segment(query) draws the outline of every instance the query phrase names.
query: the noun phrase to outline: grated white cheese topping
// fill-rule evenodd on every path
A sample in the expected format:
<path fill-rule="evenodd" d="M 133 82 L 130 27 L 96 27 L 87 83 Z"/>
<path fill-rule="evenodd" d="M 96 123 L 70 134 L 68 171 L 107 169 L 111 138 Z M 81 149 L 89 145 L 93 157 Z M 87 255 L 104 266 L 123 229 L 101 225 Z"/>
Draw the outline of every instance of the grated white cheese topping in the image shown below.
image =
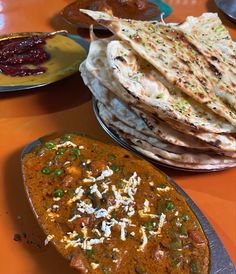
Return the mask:
<path fill-rule="evenodd" d="M 130 206 L 128 210 L 127 216 L 128 215 L 130 217 L 131 217 L 135 214 L 135 210 L 133 206 Z"/>
<path fill-rule="evenodd" d="M 127 225 L 127 223 L 125 222 L 119 222 L 120 228 L 121 229 L 120 236 L 121 240 L 124 241 L 126 240 L 126 234 L 125 229 Z"/>
<path fill-rule="evenodd" d="M 166 188 L 161 188 L 157 187 L 157 191 L 162 192 L 167 192 L 173 189 L 174 188 L 170 188 L 169 186 L 164 187 Z"/>
<path fill-rule="evenodd" d="M 96 178 L 96 181 L 104 180 L 104 179 L 113 175 L 113 170 L 111 169 L 107 166 L 107 169 L 102 171 L 101 175 Z"/>
<path fill-rule="evenodd" d="M 60 215 L 56 213 L 53 212 L 49 212 L 48 214 L 48 218 L 49 216 L 53 222 L 55 219 L 56 217 L 57 219 Z"/>
<path fill-rule="evenodd" d="M 101 237 L 101 235 L 100 231 L 96 228 L 91 231 L 95 233 L 100 237 Z"/>
<path fill-rule="evenodd" d="M 85 238 L 83 242 L 82 243 L 80 238 L 79 238 L 75 240 L 72 239 L 79 235 L 74 230 L 73 233 L 69 232 L 68 233 L 67 232 L 68 236 L 64 236 L 61 242 L 65 242 L 66 244 L 65 248 L 74 247 L 80 246 L 82 249 L 87 250 L 91 250 L 93 245 L 100 244 L 98 243 L 103 243 L 104 239 L 104 237 L 102 237 L 98 239 L 93 239 Z M 84 229 L 84 233 L 86 234 L 86 232 Z"/>
<path fill-rule="evenodd" d="M 68 165 L 72 162 L 69 161 L 66 161 L 64 164 L 64 166 Z"/>
<path fill-rule="evenodd" d="M 74 148 L 78 146 L 74 143 L 70 141 L 67 141 L 61 144 L 56 145 L 56 146 L 53 148 L 57 150 L 58 148 L 65 147 L 74 147 Z"/>
<path fill-rule="evenodd" d="M 83 226 L 81 230 L 82 233 L 84 238 L 87 238 L 88 231 L 86 226 Z"/>
<path fill-rule="evenodd" d="M 159 215 L 148 213 L 150 212 L 150 208 L 149 204 L 150 204 L 148 200 L 146 199 L 145 198 L 144 204 L 144 208 L 142 210 L 138 210 L 138 214 L 139 214 L 141 218 L 145 218 L 148 217 L 153 218 L 157 218 L 158 216 Z"/>
<path fill-rule="evenodd" d="M 72 222 L 78 218 L 79 218 L 82 216 L 78 214 L 75 214 L 72 218 L 68 219 L 68 222 Z"/>
<path fill-rule="evenodd" d="M 99 266 L 99 264 L 97 263 L 93 263 L 92 261 L 91 266 L 93 269 L 97 269 Z"/>
<path fill-rule="evenodd" d="M 174 215 L 177 216 L 179 215 L 179 212 L 177 210 Z"/>
<path fill-rule="evenodd" d="M 104 237 L 108 238 L 109 236 L 110 238 L 111 232 L 111 228 L 114 224 L 119 223 L 115 220 L 113 218 L 111 222 L 103 221 L 101 227 L 101 229 L 104 233 Z"/>
<path fill-rule="evenodd" d="M 74 232 L 67 232 L 67 236 L 68 235 L 70 239 L 74 238 L 79 235 L 78 234 L 76 231 L 72 231 Z"/>
<path fill-rule="evenodd" d="M 83 182 L 87 183 L 94 182 L 96 181 L 95 177 L 89 176 L 88 178 L 84 178 L 83 181 Z"/>
<path fill-rule="evenodd" d="M 103 182 L 101 186 L 102 186 L 103 192 L 100 194 L 102 194 L 106 193 L 109 189 L 109 186 L 107 185 L 108 184 Z"/>
<path fill-rule="evenodd" d="M 110 218 L 110 216 L 107 210 L 103 208 L 102 208 L 98 210 L 94 213 L 94 214 L 96 218 Z"/>
<path fill-rule="evenodd" d="M 100 181 L 106 178 L 111 176 L 112 174 L 113 176 L 113 170 L 111 169 L 107 166 L 107 169 L 102 171 L 101 175 L 96 178 L 92 176 L 91 177 L 90 173 L 88 178 L 84 178 L 83 181 L 84 182 L 93 182 Z"/>
<path fill-rule="evenodd" d="M 124 190 L 124 193 L 127 193 L 132 200 L 134 200 L 134 195 L 136 194 L 137 190 L 137 186 L 140 185 L 141 179 L 142 178 L 138 177 L 136 172 L 134 172 L 134 174 L 130 177 L 128 181 L 126 180 L 124 180 L 122 181 L 126 183 Z"/>
<path fill-rule="evenodd" d="M 48 235 L 45 240 L 44 243 L 45 247 L 55 236 L 52 234 L 53 235 Z"/>
<path fill-rule="evenodd" d="M 154 218 L 158 218 L 159 216 L 158 215 L 149 213 L 145 213 L 144 210 L 138 210 L 138 214 L 139 214 L 141 218 L 146 218 L 147 217 Z"/>
<path fill-rule="evenodd" d="M 182 225 L 181 220 L 180 222 L 180 218 L 177 218 L 176 222 L 176 226 L 179 227 L 183 226 Z"/>
<path fill-rule="evenodd" d="M 137 251 L 141 251 L 143 252 L 146 245 L 147 245 L 148 241 L 147 235 L 146 234 L 145 227 L 141 226 L 140 229 L 140 233 L 142 233 L 142 243 L 137 250 Z"/>
<path fill-rule="evenodd" d="M 135 214 L 134 207 L 133 209 L 133 204 L 135 204 L 134 199 L 134 195 L 135 195 L 137 191 L 137 187 L 140 183 L 141 182 L 141 178 L 137 176 L 137 174 L 135 171 L 134 174 L 127 180 L 123 179 L 124 184 L 125 182 L 125 187 L 122 189 L 117 190 L 116 186 L 114 185 L 112 185 L 112 190 L 114 194 L 116 204 L 109 209 L 118 208 L 122 205 L 126 212 L 129 212 L 129 215 L 127 216 L 131 216 Z M 127 196 L 123 196 L 120 194 L 127 194 Z"/>
<path fill-rule="evenodd" d="M 83 201 L 79 201 L 81 202 L 77 203 L 78 211 L 80 211 L 82 213 L 92 214 L 96 211 L 95 210 L 92 206 L 92 204 L 88 204 Z"/>
<path fill-rule="evenodd" d="M 93 208 L 92 204 L 81 200 L 76 204 L 78 212 L 89 214 L 94 214 L 96 218 L 104 218 L 108 220 L 102 220 L 101 230 L 103 233 L 103 237 L 101 233 L 98 229 L 92 229 L 101 238 L 97 239 L 89 239 L 87 236 L 87 228 L 84 226 L 81 230 L 85 239 L 74 239 L 71 235 L 75 237 L 74 232 L 68 236 L 65 236 L 63 240 L 66 244 L 66 249 L 70 246 L 76 247 L 79 246 L 83 249 L 87 249 L 88 250 L 92 248 L 92 245 L 102 243 L 106 237 L 108 241 L 111 234 L 111 228 L 116 224 L 120 226 L 120 239 L 125 242 L 126 238 L 126 230 L 127 226 L 135 226 L 129 218 L 125 218 L 118 220 L 111 218 L 110 213 L 114 210 L 122 206 L 130 217 L 135 214 L 135 206 L 134 196 L 137 192 L 137 188 L 141 181 L 141 178 L 137 176 L 135 171 L 132 176 L 127 180 L 123 179 L 125 186 L 123 189 L 117 189 L 115 185 L 112 185 L 112 190 L 114 194 L 115 198 L 115 204 L 107 208 L 98 208 L 100 209 Z M 105 170 L 104 170 L 100 176 L 96 178 L 92 177 L 90 173 L 88 173 L 88 177 L 83 180 L 85 182 L 91 182 L 95 183 L 90 187 L 90 193 L 94 193 L 100 198 L 102 198 L 102 193 L 98 189 L 98 185 L 94 182 L 102 180 L 112 175 L 113 172 L 109 167 Z M 72 202 L 80 199 L 84 193 L 84 191 L 81 186 L 76 189 L 76 195 L 72 198 Z M 145 200 L 144 205 L 144 209 L 145 213 L 150 211 L 149 202 L 148 200 Z M 146 245 L 147 238 L 144 230 L 142 235 L 143 243 L 141 247 Z M 109 187 L 106 183 L 102 182 L 101 186 L 104 191 L 108 191 Z M 72 221 L 81 216 L 77 214 L 68 221 Z M 134 237 L 135 233 L 130 232 Z M 158 216 L 153 214 L 154 217 Z M 143 231 L 144 227 L 140 230 Z M 148 214 L 150 217 L 152 214 Z"/>
<path fill-rule="evenodd" d="M 102 199 L 102 195 L 100 191 L 99 192 L 98 187 L 96 183 L 90 187 L 90 192 L 91 194 L 95 193 L 98 198 L 101 199 Z"/>
<path fill-rule="evenodd" d="M 146 213 L 150 212 L 149 202 L 146 198 L 144 202 L 144 207 L 143 212 Z"/>
<path fill-rule="evenodd" d="M 81 245 L 82 249 L 91 250 L 93 245 L 94 245 L 98 244 L 103 243 L 104 239 L 104 237 L 99 238 L 101 239 L 89 239 L 91 240 L 85 239 L 84 241 Z"/>
<path fill-rule="evenodd" d="M 70 204 L 78 200 L 80 200 L 84 193 L 84 189 L 83 191 L 82 186 L 81 186 L 77 188 L 76 188 L 75 192 L 75 196 L 68 200 L 67 204 Z"/>
<path fill-rule="evenodd" d="M 54 209 L 58 209 L 59 207 L 59 205 L 52 205 L 53 210 Z"/>
<path fill-rule="evenodd" d="M 161 213 L 161 214 L 158 226 L 157 233 L 160 234 L 161 234 L 161 231 L 163 226 L 165 222 L 166 216 L 164 213 Z"/>
<path fill-rule="evenodd" d="M 117 248 L 113 248 L 113 251 L 118 253 L 120 250 Z"/>

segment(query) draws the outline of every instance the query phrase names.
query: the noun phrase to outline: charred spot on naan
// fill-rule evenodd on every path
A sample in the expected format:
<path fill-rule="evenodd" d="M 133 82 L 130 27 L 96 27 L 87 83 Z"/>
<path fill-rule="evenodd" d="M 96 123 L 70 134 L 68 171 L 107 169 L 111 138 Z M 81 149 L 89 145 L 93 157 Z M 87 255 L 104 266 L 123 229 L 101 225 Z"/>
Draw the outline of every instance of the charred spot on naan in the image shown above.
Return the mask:
<path fill-rule="evenodd" d="M 106 24 L 105 20 L 109 20 L 109 28 L 114 32 L 122 39 L 127 42 L 144 58 L 155 66 L 165 77 L 170 82 L 176 81 L 176 85 L 184 92 L 195 99 L 198 102 L 206 104 L 208 108 L 228 121 L 233 125 L 236 126 L 236 114 L 230 108 L 234 105 L 229 104 L 229 106 L 225 104 L 227 97 L 223 96 L 217 97 L 213 90 L 214 87 L 219 81 L 220 76 L 222 72 L 214 64 L 209 62 L 203 51 L 199 50 L 199 47 L 193 46 L 191 41 L 185 32 L 182 31 L 180 27 L 172 25 L 171 26 L 160 24 L 153 25 L 152 23 L 118 19 L 111 16 L 108 18 L 105 14 L 88 11 L 83 11 L 96 20 L 103 18 L 103 23 Z M 179 58 L 189 60 L 194 69 L 190 70 L 194 73 L 189 73 L 189 66 L 180 62 L 178 67 L 175 66 L 173 60 L 177 61 Z M 134 40 L 132 36 L 136 34 L 139 34 L 140 41 Z M 204 84 L 199 81 L 198 76 L 202 81 L 205 76 Z M 168 59 L 171 54 L 172 60 Z M 178 81 L 180 77 L 182 80 Z M 201 95 L 203 92 L 204 96 Z"/>

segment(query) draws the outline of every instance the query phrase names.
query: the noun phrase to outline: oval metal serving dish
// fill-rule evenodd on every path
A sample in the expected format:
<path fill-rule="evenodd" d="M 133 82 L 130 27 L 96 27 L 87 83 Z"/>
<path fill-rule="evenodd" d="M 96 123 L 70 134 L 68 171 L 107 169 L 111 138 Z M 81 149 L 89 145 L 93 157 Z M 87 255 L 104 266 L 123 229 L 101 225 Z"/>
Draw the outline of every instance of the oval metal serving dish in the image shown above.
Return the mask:
<path fill-rule="evenodd" d="M 223 274 L 231 274 L 236 273 L 232 262 L 227 252 L 223 246 L 219 238 L 216 233 L 203 214 L 200 210 L 188 195 L 170 178 L 164 174 L 168 180 L 173 186 L 185 199 L 187 203 L 198 219 L 207 238 L 209 243 L 210 255 L 210 274 L 222 273 Z M 61 134 L 54 133 L 54 134 L 42 137 L 34 141 L 26 146 L 23 150 L 21 156 L 21 160 L 28 153 L 37 146 L 44 142 L 56 137 Z M 37 217 L 37 213 L 31 200 L 26 182 L 24 180 L 24 186 L 29 200 L 32 208 L 36 217 Z"/>
<path fill-rule="evenodd" d="M 0 77 L 2 77 L 0 88 L 0 92 L 8 92 L 29 89 L 35 88 L 47 85 L 54 82 L 58 81 L 64 78 L 69 76 L 78 71 L 80 63 L 82 62 L 86 55 L 88 51 L 89 46 L 89 42 L 88 42 L 79 36 L 70 34 L 64 31 L 61 31 L 53 33 L 57 36 L 57 44 L 54 44 L 54 37 L 50 39 L 50 43 L 48 43 L 48 50 L 50 55 L 51 53 L 51 58 L 42 65 L 46 67 L 47 71 L 40 75 L 22 76 L 24 77 L 16 76 L 12 77 L 12 76 L 5 75 L 0 73 Z M 27 33 L 15 33 L 7 34 L 0 36 L 0 41 L 13 38 L 24 37 L 28 37 L 31 35 L 37 35 L 48 34 L 39 32 L 33 33 L 25 32 Z M 64 37 L 68 38 L 70 39 L 64 39 Z M 5 84 L 4 82 L 9 83 L 10 84 Z M 62 57 L 64 61 L 62 61 Z"/>

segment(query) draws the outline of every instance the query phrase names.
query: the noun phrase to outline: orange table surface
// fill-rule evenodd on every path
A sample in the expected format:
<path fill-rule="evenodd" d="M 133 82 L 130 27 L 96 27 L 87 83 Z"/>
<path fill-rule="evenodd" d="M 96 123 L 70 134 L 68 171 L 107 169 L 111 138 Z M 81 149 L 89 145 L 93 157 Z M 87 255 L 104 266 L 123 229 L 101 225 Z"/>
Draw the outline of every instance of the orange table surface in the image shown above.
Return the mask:
<path fill-rule="evenodd" d="M 30 274 L 75 273 L 50 244 L 46 247 L 39 248 L 45 237 L 32 213 L 24 191 L 21 173 L 20 152 L 25 145 L 38 137 L 51 132 L 65 129 L 83 132 L 106 141 L 111 140 L 102 129 L 96 120 L 91 105 L 91 97 L 90 93 L 83 83 L 79 73 L 64 80 L 45 87 L 33 90 L 0 94 L 0 205 L 0 274 Z M 220 172 L 200 174 L 182 172 L 160 167 L 170 176 L 186 191 L 199 207 L 208 219 L 221 239 L 225 247 L 236 265 L 236 168 Z M 62 21 L 58 13 L 64 6 L 72 1 L 66 0 L 26 0 L 22 1 L 10 0 L 1 0 L 0 5 L 0 33 L 4 33 L 24 31 L 49 31 L 64 28 L 74 32 L 73 28 Z M 206 11 L 217 11 L 213 0 L 169 0 L 168 2 L 174 9 L 172 15 L 165 21 L 182 22 L 188 14 L 197 16 Z M 231 23 L 220 13 L 221 18 L 228 28 L 233 38 L 236 39 L 235 25 Z M 26 233 L 26 238 L 19 242 L 13 241 L 14 233 Z"/>

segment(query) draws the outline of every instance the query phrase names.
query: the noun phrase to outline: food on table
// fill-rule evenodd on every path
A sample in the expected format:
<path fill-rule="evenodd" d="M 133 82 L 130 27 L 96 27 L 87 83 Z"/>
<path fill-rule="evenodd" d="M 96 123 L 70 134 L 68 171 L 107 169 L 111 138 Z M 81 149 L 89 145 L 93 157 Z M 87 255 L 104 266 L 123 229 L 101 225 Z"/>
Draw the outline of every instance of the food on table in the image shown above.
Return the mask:
<path fill-rule="evenodd" d="M 65 134 L 54 139 L 47 139 L 23 157 L 23 172 L 26 188 L 39 221 L 47 234 L 46 243 L 52 241 L 62 255 L 70 260 L 70 265 L 80 273 L 195 273 L 208 273 L 209 265 L 209 248 L 207 240 L 196 217 L 183 198 L 174 188 L 166 176 L 147 162 L 119 147 L 103 143 L 90 138 L 75 134 Z"/>
<path fill-rule="evenodd" d="M 129 144 L 150 158 L 179 167 L 194 169 L 216 170 L 228 167 L 236 166 L 236 102 L 235 89 L 236 85 L 235 54 L 235 44 L 227 31 L 216 14 L 207 13 L 199 17 L 188 17 L 185 22 L 179 25 L 154 22 L 145 22 L 121 19 L 112 16 L 106 13 L 84 10 L 82 11 L 113 32 L 115 36 L 105 39 L 92 39 L 89 53 L 87 58 L 81 65 L 80 70 L 85 83 L 90 89 L 99 102 L 100 115 L 105 124 Z M 132 116 L 132 120 L 127 118 L 127 113 Z M 123 105 L 123 115 L 119 108 Z M 137 127 L 142 124 L 142 128 Z"/>
<path fill-rule="evenodd" d="M 7 75 L 12 76 L 24 76 L 41 74 L 46 72 L 46 67 L 40 66 L 50 59 L 50 56 L 48 52 L 46 52 L 44 47 L 46 43 L 46 39 L 50 38 L 54 35 L 50 34 L 46 34 L 44 35 L 34 35 L 26 37 L 18 37 L 8 38 L 0 41 L 0 72 Z"/>
<path fill-rule="evenodd" d="M 80 63 L 84 60 L 86 53 L 85 49 L 77 42 L 71 39 L 67 33 L 55 32 L 53 33 L 18 33 L 7 35 L 0 37 L 0 73 L 0 78 L 1 86 L 19 86 L 23 85 L 26 86 L 37 85 L 54 82 L 55 81 L 63 78 L 77 71 L 78 71 Z"/>
<path fill-rule="evenodd" d="M 69 22 L 76 25 L 83 24 L 88 25 L 93 24 L 98 25 L 95 21 L 87 17 L 87 16 L 80 12 L 80 9 L 88 9 L 96 11 L 105 11 L 118 17 L 125 18 L 144 20 L 153 20 L 160 15 L 160 10 L 158 6 L 145 0 L 115 0 L 117 1 L 111 0 L 79 0 L 81 1 L 76 1 L 70 4 L 63 9 L 62 14 L 65 19 Z"/>

